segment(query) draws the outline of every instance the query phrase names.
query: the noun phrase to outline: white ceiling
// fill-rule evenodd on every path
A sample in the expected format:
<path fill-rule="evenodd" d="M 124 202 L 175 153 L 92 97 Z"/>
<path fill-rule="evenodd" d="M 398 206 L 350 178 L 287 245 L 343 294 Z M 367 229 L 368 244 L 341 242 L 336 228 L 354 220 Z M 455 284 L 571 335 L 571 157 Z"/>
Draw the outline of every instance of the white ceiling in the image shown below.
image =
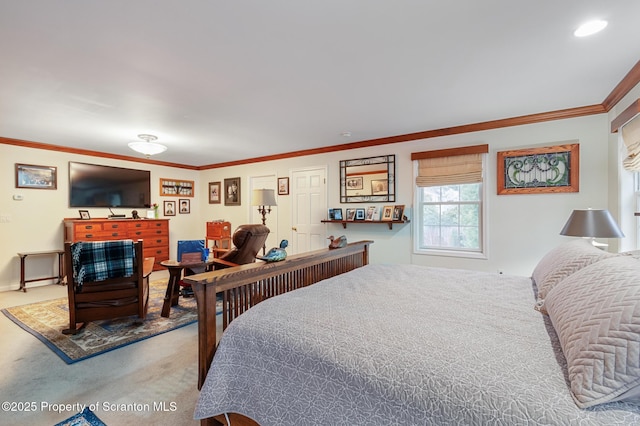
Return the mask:
<path fill-rule="evenodd" d="M 0 136 L 137 157 L 126 145 L 141 133 L 155 134 L 169 149 L 154 160 L 198 166 L 346 143 L 602 103 L 606 97 L 640 59 L 640 0 L 548 0 L 526 1 L 502 0 L 345 0 L 299 1 L 287 0 L 0 0 Z M 581 22 L 595 17 L 610 21 L 606 29 L 593 37 L 578 39 L 571 34 Z"/>

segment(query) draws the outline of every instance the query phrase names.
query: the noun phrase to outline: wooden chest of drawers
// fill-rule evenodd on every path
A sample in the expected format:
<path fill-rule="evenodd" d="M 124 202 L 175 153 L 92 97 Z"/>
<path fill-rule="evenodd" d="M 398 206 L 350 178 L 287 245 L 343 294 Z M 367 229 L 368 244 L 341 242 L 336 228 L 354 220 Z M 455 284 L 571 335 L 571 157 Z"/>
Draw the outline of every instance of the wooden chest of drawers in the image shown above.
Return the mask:
<path fill-rule="evenodd" d="M 72 219 L 64 219 L 64 242 L 89 241 L 98 241 L 122 239 L 143 240 L 144 257 L 155 257 L 154 270 L 164 270 L 160 262 L 169 259 L 169 219 L 141 219 L 137 220 L 129 219 L 118 220 L 114 219 L 92 219 L 88 220 Z"/>

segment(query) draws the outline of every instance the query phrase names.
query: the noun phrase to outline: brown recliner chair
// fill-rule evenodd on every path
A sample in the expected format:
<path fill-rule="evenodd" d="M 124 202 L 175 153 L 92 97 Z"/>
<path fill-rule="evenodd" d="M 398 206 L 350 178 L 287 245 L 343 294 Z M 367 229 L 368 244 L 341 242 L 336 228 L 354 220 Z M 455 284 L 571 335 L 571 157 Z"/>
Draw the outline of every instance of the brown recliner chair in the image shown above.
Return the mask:
<path fill-rule="evenodd" d="M 143 240 L 135 242 L 128 240 L 113 240 L 115 241 L 65 243 L 65 263 L 67 274 L 69 313 L 70 327 L 62 331 L 65 334 L 76 334 L 88 321 L 111 319 L 135 315 L 142 319 L 146 318 L 149 296 L 149 275 L 153 269 L 154 258 L 143 258 Z"/>
<path fill-rule="evenodd" d="M 267 226 L 259 224 L 248 224 L 244 225 L 240 225 L 235 231 L 232 237 L 234 247 L 230 250 L 220 256 L 218 259 L 227 263 L 239 265 L 255 262 L 256 256 L 263 247 L 270 231 Z M 220 264 L 216 264 L 216 269 L 221 269 L 232 265 Z"/>

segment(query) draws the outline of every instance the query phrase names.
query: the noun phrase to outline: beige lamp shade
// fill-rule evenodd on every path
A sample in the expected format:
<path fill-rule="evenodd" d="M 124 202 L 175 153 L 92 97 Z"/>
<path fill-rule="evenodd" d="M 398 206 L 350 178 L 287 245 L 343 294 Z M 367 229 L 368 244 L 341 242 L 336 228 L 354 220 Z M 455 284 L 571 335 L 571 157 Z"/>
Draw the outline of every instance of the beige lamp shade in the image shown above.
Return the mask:
<path fill-rule="evenodd" d="M 275 196 L 275 191 L 272 189 L 257 189 L 253 190 L 252 199 L 252 206 L 277 206 Z"/>

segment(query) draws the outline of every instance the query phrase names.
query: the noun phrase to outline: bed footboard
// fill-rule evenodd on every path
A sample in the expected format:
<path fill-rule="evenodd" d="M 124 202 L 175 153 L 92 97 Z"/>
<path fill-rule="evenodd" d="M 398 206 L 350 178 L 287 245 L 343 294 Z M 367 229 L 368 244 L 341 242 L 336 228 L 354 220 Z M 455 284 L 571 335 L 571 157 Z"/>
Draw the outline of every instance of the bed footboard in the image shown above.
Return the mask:
<path fill-rule="evenodd" d="M 216 295 L 220 293 L 223 297 L 222 316 L 223 331 L 233 319 L 261 301 L 271 297 L 291 291 L 352 270 L 368 264 L 369 260 L 369 245 L 374 242 L 369 240 L 351 243 L 340 249 L 323 249 L 291 256 L 282 262 L 268 263 L 261 262 L 189 276 L 183 280 L 192 285 L 197 303 L 199 344 L 198 389 L 202 387 L 217 347 Z"/>

